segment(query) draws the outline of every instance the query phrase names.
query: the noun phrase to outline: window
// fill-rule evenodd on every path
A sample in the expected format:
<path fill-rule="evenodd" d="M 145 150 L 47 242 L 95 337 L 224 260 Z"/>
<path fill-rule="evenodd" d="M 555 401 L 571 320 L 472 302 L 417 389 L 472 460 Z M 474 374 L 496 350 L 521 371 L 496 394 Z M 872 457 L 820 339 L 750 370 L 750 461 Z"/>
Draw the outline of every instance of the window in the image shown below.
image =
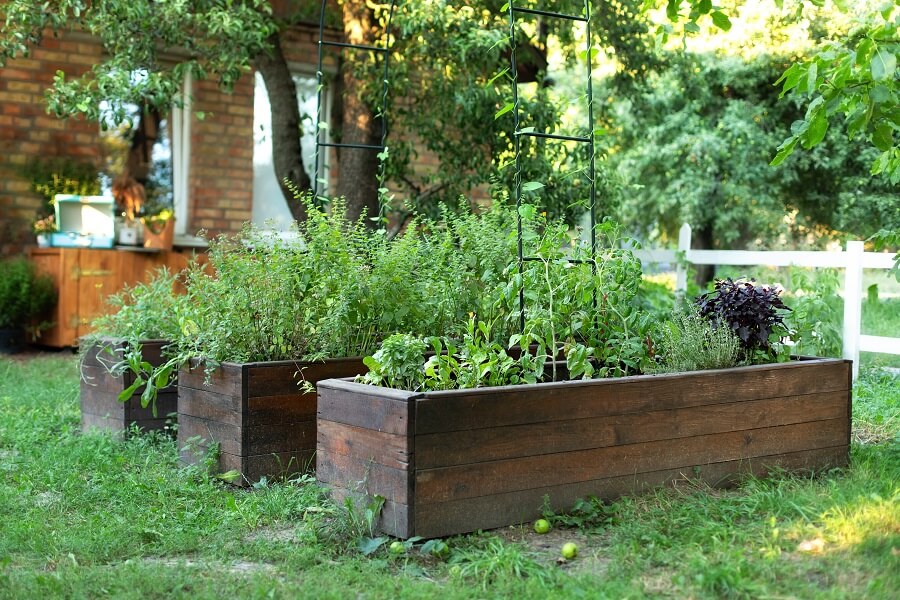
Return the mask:
<path fill-rule="evenodd" d="M 269 224 L 277 230 L 286 230 L 292 221 L 292 217 L 276 177 L 272 161 L 271 124 L 271 108 L 265 83 L 261 75 L 256 72 L 254 100 L 254 148 L 253 165 L 254 171 L 253 194 L 253 222 L 259 224 Z M 317 81 L 314 74 L 295 74 L 293 78 L 297 91 L 297 96 L 302 131 L 301 148 L 304 168 L 312 181 L 315 177 L 315 159 L 316 133 Z M 323 93 L 323 111 L 322 120 L 326 123 L 330 122 L 331 97 L 326 89 Z M 328 166 L 326 163 L 322 177 L 327 182 Z"/>
<path fill-rule="evenodd" d="M 140 215 L 140 210 L 173 209 L 176 217 L 176 233 L 183 235 L 186 231 L 188 218 L 187 183 L 189 160 L 190 120 L 184 117 L 190 112 L 189 102 L 183 107 L 173 107 L 167 115 L 153 109 L 132 104 L 116 104 L 101 102 L 100 140 L 102 163 L 100 175 L 102 194 L 117 197 L 117 210 L 130 220 Z M 191 80 L 185 78 L 183 97 L 190 98 Z M 116 115 L 126 117 L 122 123 L 115 125 Z M 143 75 L 136 71 L 131 77 L 138 79 Z"/>

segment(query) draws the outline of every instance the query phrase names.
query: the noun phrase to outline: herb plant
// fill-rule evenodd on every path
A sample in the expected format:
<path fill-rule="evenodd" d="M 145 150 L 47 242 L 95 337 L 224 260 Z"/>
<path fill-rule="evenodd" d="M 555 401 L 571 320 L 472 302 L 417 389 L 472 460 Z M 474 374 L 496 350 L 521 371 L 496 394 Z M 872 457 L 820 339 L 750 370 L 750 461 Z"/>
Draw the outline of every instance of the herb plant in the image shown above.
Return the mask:
<path fill-rule="evenodd" d="M 788 331 L 784 322 L 785 313 L 791 310 L 781 300 L 778 289 L 765 285 L 756 285 L 754 280 L 733 280 L 729 278 L 716 281 L 714 291 L 700 296 L 696 302 L 700 315 L 729 327 L 738 337 L 747 359 L 753 362 L 763 362 L 783 356 L 785 349 L 782 342 Z"/>
<path fill-rule="evenodd" d="M 671 320 L 663 323 L 659 326 L 660 332 L 656 338 L 659 351 L 659 363 L 648 368 L 648 372 L 665 373 L 727 368 L 740 364 L 742 349 L 739 339 L 730 327 L 716 326 L 714 322 L 699 315 L 698 309 L 692 305 L 685 310 L 677 311 Z"/>
<path fill-rule="evenodd" d="M 52 279 L 47 275 L 39 274 L 32 263 L 23 257 L 0 261 L 0 329 L 21 328 L 30 332 L 33 338 L 37 337 L 41 331 L 51 324 L 44 319 L 56 302 L 57 294 Z"/>

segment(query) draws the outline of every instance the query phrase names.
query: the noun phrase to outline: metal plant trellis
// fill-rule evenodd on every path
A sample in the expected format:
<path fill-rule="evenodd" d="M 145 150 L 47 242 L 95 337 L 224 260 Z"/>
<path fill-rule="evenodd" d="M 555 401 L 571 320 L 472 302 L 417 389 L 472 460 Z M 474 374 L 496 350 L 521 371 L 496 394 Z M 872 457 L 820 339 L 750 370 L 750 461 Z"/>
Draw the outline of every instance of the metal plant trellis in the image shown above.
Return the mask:
<path fill-rule="evenodd" d="M 595 155 L 592 80 L 592 68 L 590 10 L 590 0 L 584 0 L 584 16 L 517 7 L 511 0 L 508 3 L 509 32 L 511 47 L 511 72 L 512 76 L 515 162 L 514 197 L 517 213 L 517 233 L 518 271 L 522 273 L 525 262 L 542 260 L 538 257 L 524 256 L 521 205 L 522 187 L 521 164 L 521 140 L 523 136 L 589 144 L 590 156 L 589 175 L 589 201 L 591 257 L 590 263 L 593 271 L 596 269 L 596 220 Z M 519 109 L 518 78 L 516 56 L 516 14 L 523 14 L 585 23 L 586 32 L 588 136 L 571 136 L 538 132 L 531 130 L 520 130 Z M 525 291 L 523 286 L 519 289 L 520 325 L 523 332 L 525 327 Z M 586 262 L 571 258 L 570 262 Z"/>
<path fill-rule="evenodd" d="M 390 1 L 388 17 L 386 22 L 383 47 L 325 40 L 325 20 L 327 0 L 322 0 L 320 12 L 318 50 L 317 81 L 317 99 L 315 168 L 314 195 L 318 198 L 320 181 L 325 162 L 321 148 L 346 148 L 378 151 L 383 154 L 387 148 L 386 141 L 388 131 L 387 102 L 389 87 L 389 60 L 391 41 L 391 28 L 395 7 L 395 0 Z M 322 97 L 324 73 L 323 66 L 325 46 L 371 52 L 383 55 L 383 85 L 381 111 L 381 134 L 380 145 L 329 142 L 322 139 L 326 133 L 322 123 Z M 382 158 L 379 168 L 379 187 L 383 187 L 385 174 L 386 160 Z"/>

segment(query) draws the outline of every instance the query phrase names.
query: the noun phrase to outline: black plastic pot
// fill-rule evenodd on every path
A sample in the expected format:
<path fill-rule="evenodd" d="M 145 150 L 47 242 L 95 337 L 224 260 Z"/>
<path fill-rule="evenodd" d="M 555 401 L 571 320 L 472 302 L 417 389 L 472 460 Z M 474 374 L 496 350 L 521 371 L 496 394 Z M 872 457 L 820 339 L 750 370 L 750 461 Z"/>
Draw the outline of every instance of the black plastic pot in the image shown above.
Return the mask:
<path fill-rule="evenodd" d="M 0 354 L 13 354 L 19 352 L 23 349 L 24 345 L 25 334 L 23 328 L 0 328 Z"/>

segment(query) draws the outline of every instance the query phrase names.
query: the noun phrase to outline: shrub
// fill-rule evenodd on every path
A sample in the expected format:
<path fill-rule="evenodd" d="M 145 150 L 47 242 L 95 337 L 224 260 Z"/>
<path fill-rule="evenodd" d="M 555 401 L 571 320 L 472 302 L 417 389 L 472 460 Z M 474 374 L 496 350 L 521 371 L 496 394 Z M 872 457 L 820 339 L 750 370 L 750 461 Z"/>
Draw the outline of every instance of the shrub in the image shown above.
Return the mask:
<path fill-rule="evenodd" d="M 56 303 L 57 295 L 52 278 L 47 275 L 37 273 L 33 264 L 24 257 L 0 261 L 0 328 L 5 329 L 23 328 L 36 338 L 41 331 L 52 325 L 45 318 Z"/>

